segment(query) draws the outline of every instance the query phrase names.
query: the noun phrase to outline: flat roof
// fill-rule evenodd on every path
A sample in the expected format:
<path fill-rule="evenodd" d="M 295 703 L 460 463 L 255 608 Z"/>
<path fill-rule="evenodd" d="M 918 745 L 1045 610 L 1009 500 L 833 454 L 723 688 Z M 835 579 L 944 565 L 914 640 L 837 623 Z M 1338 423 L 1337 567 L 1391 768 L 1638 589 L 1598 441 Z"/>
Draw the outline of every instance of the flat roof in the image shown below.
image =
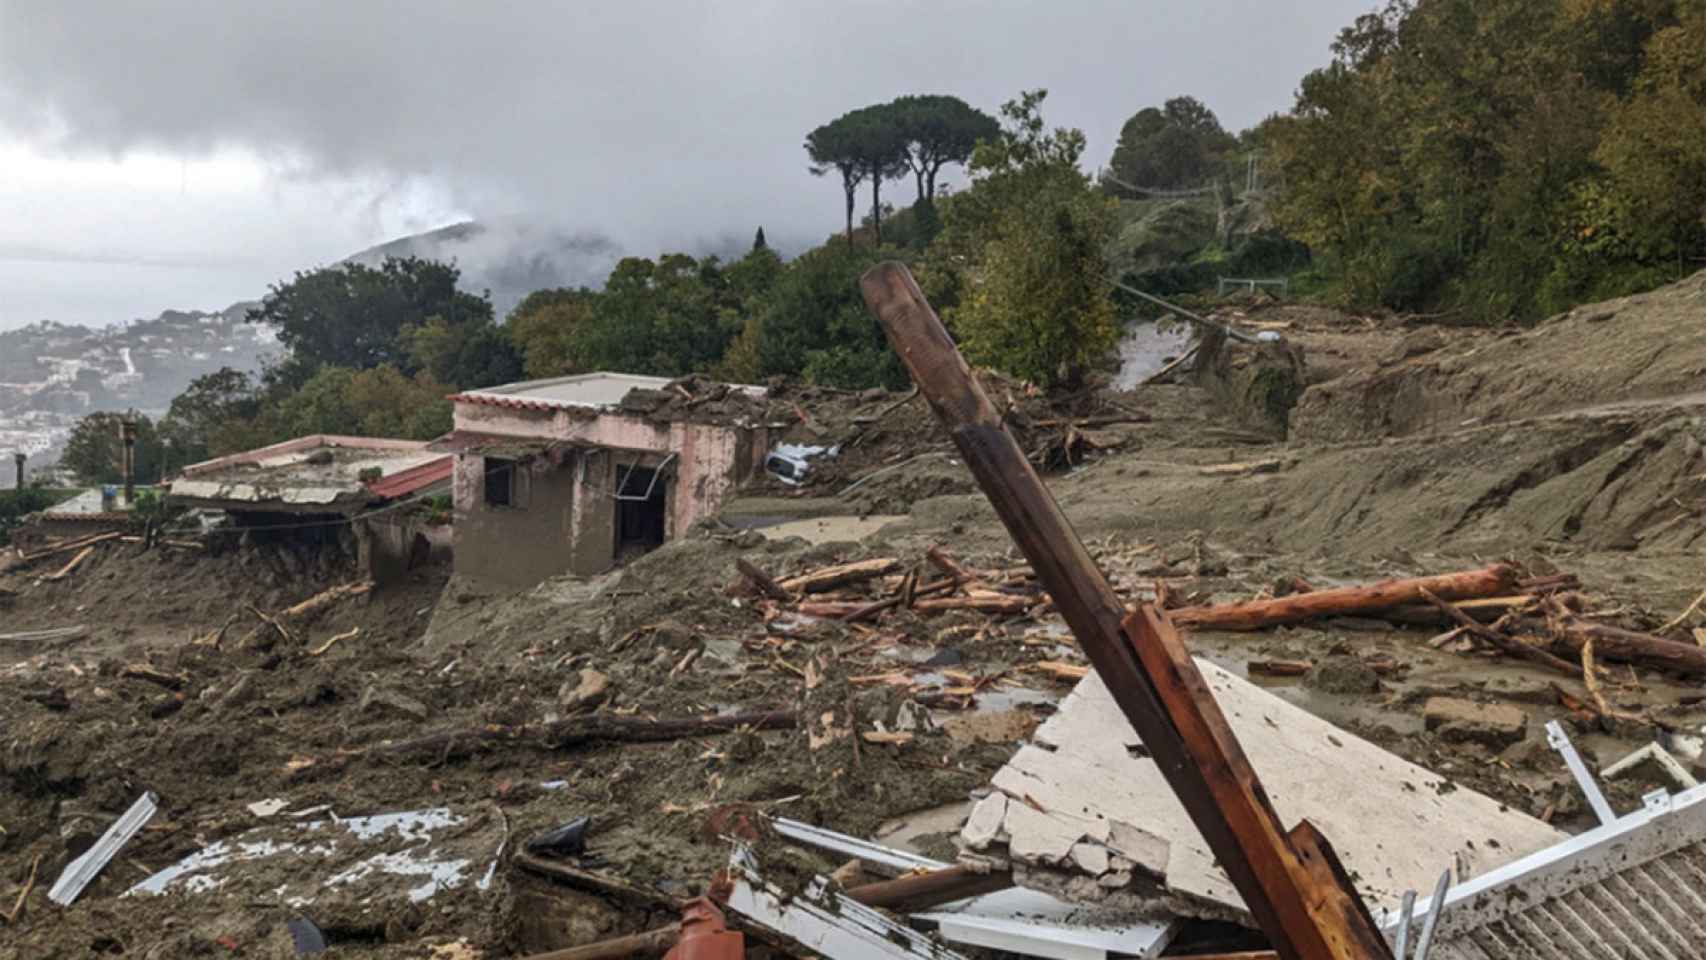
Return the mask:
<path fill-rule="evenodd" d="M 601 371 L 577 375 L 520 382 L 461 392 L 450 397 L 453 402 L 485 404 L 520 409 L 549 410 L 575 407 L 600 410 L 617 409 L 629 392 L 636 389 L 659 391 L 666 389 L 678 379 Z M 765 397 L 765 387 L 731 384 L 731 388 L 757 398 Z"/>
<path fill-rule="evenodd" d="M 371 501 L 399 496 L 448 480 L 450 456 L 429 450 L 427 442 L 332 435 L 312 435 L 188 466 L 167 484 L 172 499 L 298 511 L 322 507 L 334 510 L 357 509 Z M 362 472 L 378 469 L 379 480 L 362 481 Z"/>
<path fill-rule="evenodd" d="M 520 382 L 463 392 L 452 399 L 478 402 L 487 398 L 499 402 L 516 400 L 529 401 L 555 406 L 615 407 L 629 391 L 635 389 L 661 390 L 673 381 L 669 378 L 605 372 L 595 372 L 585 374 Z"/>

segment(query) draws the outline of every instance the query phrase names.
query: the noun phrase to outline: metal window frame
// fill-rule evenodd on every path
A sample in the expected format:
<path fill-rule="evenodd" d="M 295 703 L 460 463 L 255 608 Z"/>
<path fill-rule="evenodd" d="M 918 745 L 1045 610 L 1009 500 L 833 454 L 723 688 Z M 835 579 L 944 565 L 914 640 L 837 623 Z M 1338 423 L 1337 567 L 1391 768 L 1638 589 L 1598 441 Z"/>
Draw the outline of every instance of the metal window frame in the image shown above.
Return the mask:
<path fill-rule="evenodd" d="M 611 496 L 615 500 L 629 502 L 644 502 L 650 500 L 658 482 L 671 462 L 677 458 L 676 452 L 671 452 L 654 468 L 650 468 L 653 472 L 651 481 L 642 495 L 637 496 L 624 493 L 635 470 L 640 469 L 639 464 L 646 454 L 638 453 L 627 469 L 627 473 Z"/>

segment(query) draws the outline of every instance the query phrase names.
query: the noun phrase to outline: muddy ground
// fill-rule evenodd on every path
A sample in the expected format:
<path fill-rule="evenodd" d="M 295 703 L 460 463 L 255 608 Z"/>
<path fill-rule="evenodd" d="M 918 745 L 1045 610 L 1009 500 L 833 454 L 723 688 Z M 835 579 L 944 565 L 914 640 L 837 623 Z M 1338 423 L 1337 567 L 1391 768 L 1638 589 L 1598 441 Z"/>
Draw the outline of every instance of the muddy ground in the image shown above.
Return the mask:
<path fill-rule="evenodd" d="M 48 562 L 0 576 L 0 633 L 87 624 L 83 639 L 0 646 L 0 912 L 8 911 L 39 859 L 39 879 L 16 925 L 0 929 L 0 958 L 293 956 L 287 922 L 309 916 L 343 957 L 518 957 L 667 922 L 676 900 L 699 893 L 729 852 L 720 835 L 755 828 L 767 871 L 787 883 L 840 864 L 768 839 L 754 813 L 774 813 L 869 837 L 907 820 L 931 824 L 908 843 L 950 859 L 953 816 L 925 817 L 979 789 L 1069 688 L 1035 664 L 1083 659 L 1056 616 L 898 615 L 861 625 L 798 618 L 738 589 L 737 557 L 782 577 L 836 562 L 886 556 L 917 566 L 933 545 L 980 569 L 1009 569 L 1019 558 L 920 399 L 805 395 L 791 433 L 846 445 L 799 488 L 761 479 L 714 522 L 602 579 L 556 579 L 519 594 L 494 594 L 436 568 L 273 628 L 261 620 L 355 576 L 337 552 L 272 543 L 205 551 L 106 544 L 69 577 L 47 582 Z M 1134 601 L 1152 599 L 1158 581 L 1177 597 L 1244 600 L 1301 578 L 1316 587 L 1513 561 L 1536 573 L 1577 573 L 1588 608 L 1625 627 L 1657 629 L 1706 587 L 1706 415 L 1701 277 L 1674 288 L 1509 334 L 1345 316 L 1317 308 L 1248 305 L 1227 314 L 1302 347 L 1306 387 L 1281 440 L 1200 385 L 1164 385 L 1078 399 L 1060 412 L 1016 394 L 1010 406 L 1030 421 L 1096 419 L 1080 462 L 1049 476 L 1054 493 L 1117 587 Z M 1706 723 L 1700 680 L 1616 667 L 1605 695 L 1636 720 L 1586 723 L 1559 702 L 1554 676 L 1493 656 L 1427 646 L 1442 627 L 1347 620 L 1248 634 L 1197 632 L 1193 648 L 1237 673 L 1253 660 L 1313 660 L 1310 676 L 1266 683 L 1275 693 L 1453 780 L 1571 829 L 1590 822 L 1540 728 L 1563 718 L 1594 763 L 1608 763 L 1663 732 L 1688 735 Z M 132 884 L 211 843 L 290 827 L 293 812 L 325 807 L 342 817 L 444 806 L 463 817 L 449 842 L 487 845 L 500 864 L 483 890 L 477 862 L 457 887 L 414 902 L 407 882 L 326 887 L 307 905 L 279 892 L 316 876 L 291 857 L 253 863 L 220 889 L 124 898 Z M 669 718 L 795 710 L 798 726 L 646 743 L 560 743 L 575 718 Z M 1520 706 L 1531 718 L 1524 741 L 1501 749 L 1440 741 L 1422 727 L 1421 703 L 1438 693 Z M 69 860 L 145 789 L 158 793 L 162 811 L 69 909 L 48 902 L 45 891 Z M 580 865 L 602 878 L 596 891 L 530 871 L 510 856 L 529 837 L 583 815 L 593 824 Z M 503 737 L 396 753 L 382 743 L 501 728 Z M 1628 810 L 1653 783 L 1612 784 L 1613 804 Z M 903 745 L 866 742 L 866 732 L 913 733 Z M 276 797 L 281 813 L 249 809 Z"/>

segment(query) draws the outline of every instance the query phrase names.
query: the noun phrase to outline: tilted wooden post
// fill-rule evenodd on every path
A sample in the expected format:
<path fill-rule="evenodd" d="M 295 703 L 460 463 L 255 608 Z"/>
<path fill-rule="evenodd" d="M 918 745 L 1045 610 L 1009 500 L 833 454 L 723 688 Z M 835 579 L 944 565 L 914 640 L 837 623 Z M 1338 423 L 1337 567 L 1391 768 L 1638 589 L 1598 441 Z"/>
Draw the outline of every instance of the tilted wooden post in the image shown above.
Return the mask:
<path fill-rule="evenodd" d="M 876 265 L 861 278 L 862 294 L 919 387 L 949 430 L 961 454 L 1124 714 L 1130 722 L 1280 957 L 1290 960 L 1383 960 L 1392 954 L 1325 839 L 1306 821 L 1287 834 L 1210 691 L 1167 617 L 1150 606 L 1129 615 L 1009 433 L 905 266 L 893 262 Z"/>

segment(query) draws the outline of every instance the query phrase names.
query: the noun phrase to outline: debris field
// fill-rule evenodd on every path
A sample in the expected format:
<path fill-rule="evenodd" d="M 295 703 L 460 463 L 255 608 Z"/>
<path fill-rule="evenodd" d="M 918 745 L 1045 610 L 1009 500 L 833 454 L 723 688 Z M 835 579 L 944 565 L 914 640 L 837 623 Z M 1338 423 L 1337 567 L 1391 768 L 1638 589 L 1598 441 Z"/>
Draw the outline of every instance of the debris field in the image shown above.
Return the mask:
<path fill-rule="evenodd" d="M 1067 956 L 1058 945 L 1086 937 L 1107 956 L 1260 951 L 1267 942 L 1160 777 L 1134 775 L 1149 748 L 1110 707 L 1087 649 L 922 395 L 777 387 L 761 400 L 696 379 L 637 404 L 756 416 L 787 425 L 786 442 L 834 449 L 795 482 L 760 475 L 715 519 L 606 575 L 498 591 L 435 563 L 394 582 L 368 583 L 338 545 L 253 533 L 97 534 L 10 552 L 0 563 L 0 958 L 294 956 L 468 959 L 660 955 L 681 936 L 684 907 L 709 896 L 718 910 L 688 925 L 696 936 L 739 930 L 749 956 Z M 1286 787 L 1272 797 L 1284 828 L 1305 817 L 1322 828 L 1377 921 L 1445 870 L 1464 899 L 1442 913 L 1439 954 L 1462 957 L 1513 936 L 1489 910 L 1503 868 L 1575 834 L 1610 828 L 1547 729 L 1556 723 L 1618 823 L 1669 796 L 1653 828 L 1684 838 L 1688 791 L 1706 767 L 1706 345 L 1677 332 L 1706 304 L 1706 274 L 1664 290 L 1576 311 L 1518 333 L 1375 322 L 1308 307 L 1252 303 L 1222 309 L 1219 319 L 1280 333 L 1304 357 L 1302 393 L 1282 433 L 1263 421 L 1251 384 L 1270 356 L 1238 344 L 1170 382 L 1052 399 L 991 375 L 981 385 L 1124 608 L 1164 611 L 1214 690 L 1263 782 L 1364 784 L 1393 811 L 1449 811 L 1455 828 L 1407 847 Z M 1058 916 L 1029 901 L 1004 929 L 954 904 L 1022 894 L 1048 897 Z M 1123 771 L 1096 783 L 1021 777 L 1082 753 L 1082 771 Z M 69 903 L 51 896 L 68 870 L 104 857 Z M 1637 377 L 1617 358 L 1660 355 L 1664 362 Z M 1274 758 L 1305 756 L 1323 769 L 1303 778 Z M 1597 335 L 1614 345 L 1606 363 L 1579 346 Z M 619 939 L 612 952 L 552 953 Z M 126 823 L 144 797 L 158 809 Z"/>

